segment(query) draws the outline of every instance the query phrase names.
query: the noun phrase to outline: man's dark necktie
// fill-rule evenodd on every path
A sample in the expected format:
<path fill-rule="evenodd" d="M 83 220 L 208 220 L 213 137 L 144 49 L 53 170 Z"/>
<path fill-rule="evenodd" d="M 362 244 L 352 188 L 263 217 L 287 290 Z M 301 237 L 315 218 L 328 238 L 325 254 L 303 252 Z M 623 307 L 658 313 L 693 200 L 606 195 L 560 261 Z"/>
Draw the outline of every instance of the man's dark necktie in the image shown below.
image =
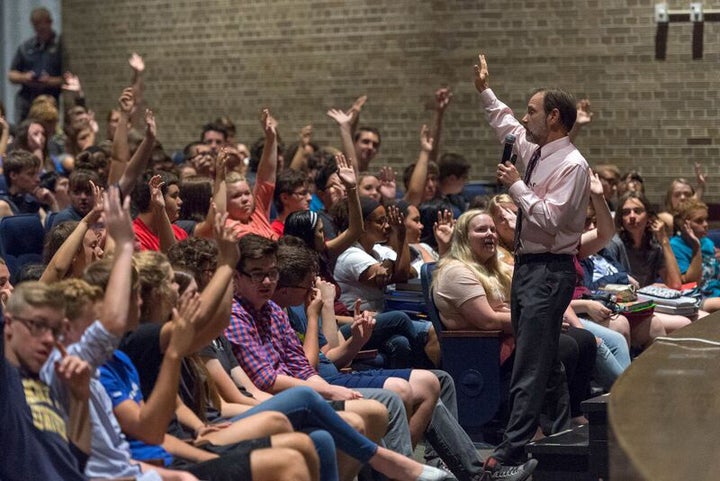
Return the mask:
<path fill-rule="evenodd" d="M 523 179 L 526 185 L 530 186 L 530 180 L 533 172 L 536 167 L 540 157 L 541 151 L 539 146 L 530 159 Z M 514 250 L 516 255 L 518 253 L 521 243 L 520 237 L 522 228 L 522 223 L 523 213 L 522 208 L 518 205 L 518 209 L 516 221 L 514 241 Z"/>

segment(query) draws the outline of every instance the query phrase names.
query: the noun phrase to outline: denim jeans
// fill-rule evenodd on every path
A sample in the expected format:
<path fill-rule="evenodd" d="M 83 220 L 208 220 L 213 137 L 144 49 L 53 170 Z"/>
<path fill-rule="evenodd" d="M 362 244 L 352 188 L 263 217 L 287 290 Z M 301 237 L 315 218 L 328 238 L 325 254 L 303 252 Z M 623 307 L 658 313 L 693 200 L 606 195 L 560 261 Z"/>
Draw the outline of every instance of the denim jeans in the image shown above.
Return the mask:
<path fill-rule="evenodd" d="M 452 377 L 443 370 L 431 370 L 439 378 L 441 389 L 439 398 L 425 434 L 427 445 L 425 453 L 425 459 L 430 460 L 437 455 L 441 458 L 459 481 L 470 481 L 482 479 L 484 463 L 471 439 L 457 421 L 457 395 Z"/>
<path fill-rule="evenodd" d="M 302 386 L 289 389 L 278 394 L 242 414 L 231 419 L 236 420 L 261 412 L 270 411 L 277 411 L 286 415 L 295 429 L 304 431 L 321 430 L 327 431 L 331 436 L 337 448 L 364 464 L 377 452 L 377 445 L 346 423 L 320 395 L 311 388 Z"/>
<path fill-rule="evenodd" d="M 602 340 L 601 346 L 598 346 L 594 376 L 596 381 L 607 391 L 609 391 L 613 383 L 630 364 L 631 360 L 628 345 L 625 337 L 621 334 L 587 319 L 580 318 L 583 327 L 594 335 Z"/>
<path fill-rule="evenodd" d="M 376 314 L 376 324 L 369 340 L 362 349 L 376 349 L 387 356 L 388 362 L 384 367 L 393 369 L 406 368 L 422 364 L 427 359 L 424 352 L 424 347 L 427 342 L 427 332 L 431 323 L 424 321 L 414 321 L 405 313 L 401 311 L 388 311 Z M 351 337 L 350 324 L 342 325 L 340 330 L 345 338 Z"/>

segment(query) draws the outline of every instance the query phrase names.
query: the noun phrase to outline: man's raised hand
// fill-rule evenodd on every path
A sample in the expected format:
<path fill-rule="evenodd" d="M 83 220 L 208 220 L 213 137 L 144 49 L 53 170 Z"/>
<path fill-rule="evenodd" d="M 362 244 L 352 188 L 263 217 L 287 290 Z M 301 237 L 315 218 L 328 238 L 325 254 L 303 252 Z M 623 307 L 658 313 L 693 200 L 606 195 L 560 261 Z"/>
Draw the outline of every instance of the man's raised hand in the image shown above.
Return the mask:
<path fill-rule="evenodd" d="M 478 64 L 474 64 L 474 74 L 475 72 L 474 83 L 476 88 L 478 92 L 482 92 L 488 88 L 489 88 L 489 74 L 486 59 L 483 54 L 479 54 L 478 59 Z"/>

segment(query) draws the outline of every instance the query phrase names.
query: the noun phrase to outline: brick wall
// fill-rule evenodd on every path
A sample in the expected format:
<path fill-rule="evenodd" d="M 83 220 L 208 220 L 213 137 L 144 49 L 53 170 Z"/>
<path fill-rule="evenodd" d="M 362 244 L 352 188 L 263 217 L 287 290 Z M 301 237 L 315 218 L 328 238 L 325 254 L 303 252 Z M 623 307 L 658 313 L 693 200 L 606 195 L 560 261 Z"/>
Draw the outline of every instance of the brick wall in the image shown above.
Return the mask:
<path fill-rule="evenodd" d="M 451 86 L 455 94 L 446 116 L 442 148 L 465 154 L 473 162 L 472 178 L 492 178 L 500 149 L 485 123 L 472 83 L 472 65 L 480 48 L 487 54 L 494 91 L 517 112 L 522 112 L 529 90 L 540 85 L 557 85 L 592 99 L 596 120 L 576 141 L 591 163 L 609 162 L 641 170 L 652 200 L 659 200 L 671 177 L 692 175 L 692 161 L 701 161 L 709 175 L 707 200 L 720 201 L 718 163 L 720 132 L 717 122 L 720 105 L 716 94 L 720 24 L 705 24 L 705 59 L 691 60 L 691 24 L 671 24 L 666 61 L 654 60 L 654 0 L 502 0 L 364 0 L 242 0 L 115 0 L 111 2 L 67 0 L 63 1 L 63 29 L 74 71 L 81 76 L 90 102 L 102 119 L 131 75 L 125 59 L 132 50 L 146 57 L 147 99 L 157 112 L 160 138 L 168 147 L 179 148 L 199 135 L 201 124 L 223 113 L 236 120 L 239 138 L 251 142 L 260 135 L 256 116 L 260 106 L 269 105 L 279 119 L 284 140 L 292 140 L 303 124 L 313 122 L 318 142 L 339 144 L 337 130 L 324 113 L 330 107 L 347 108 L 355 97 L 366 92 L 369 98 L 361 120 L 380 128 L 383 135 L 381 162 L 400 167 L 417 156 L 419 125 L 431 120 L 432 91 L 442 84 Z M 670 8 L 684 8 L 685 2 L 670 0 Z M 693 139 L 709 139 L 709 145 L 693 145 Z"/>

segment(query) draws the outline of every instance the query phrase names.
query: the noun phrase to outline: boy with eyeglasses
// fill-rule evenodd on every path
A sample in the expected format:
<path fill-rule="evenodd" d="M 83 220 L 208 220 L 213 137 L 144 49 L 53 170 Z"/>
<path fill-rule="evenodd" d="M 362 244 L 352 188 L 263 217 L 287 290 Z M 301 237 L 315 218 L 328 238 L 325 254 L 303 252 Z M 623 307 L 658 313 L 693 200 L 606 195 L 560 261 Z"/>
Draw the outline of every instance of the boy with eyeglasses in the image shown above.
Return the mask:
<path fill-rule="evenodd" d="M 89 393 L 90 368 L 87 363 L 74 356 L 64 355 L 55 366 L 56 374 L 68 388 L 70 395 L 68 412 L 64 412 L 59 403 L 52 397 L 48 386 L 40 380 L 38 373 L 66 328 L 64 299 L 55 295 L 50 288 L 37 282 L 27 282 L 18 286 L 7 301 L 3 321 L 4 342 L 0 343 L 0 373 L 0 422 L 4 428 L 0 432 L 0 443 L 3 447 L 3 460 L 0 464 L 0 478 L 4 480 L 43 479 L 84 480 L 83 468 L 90 452 Z"/>

